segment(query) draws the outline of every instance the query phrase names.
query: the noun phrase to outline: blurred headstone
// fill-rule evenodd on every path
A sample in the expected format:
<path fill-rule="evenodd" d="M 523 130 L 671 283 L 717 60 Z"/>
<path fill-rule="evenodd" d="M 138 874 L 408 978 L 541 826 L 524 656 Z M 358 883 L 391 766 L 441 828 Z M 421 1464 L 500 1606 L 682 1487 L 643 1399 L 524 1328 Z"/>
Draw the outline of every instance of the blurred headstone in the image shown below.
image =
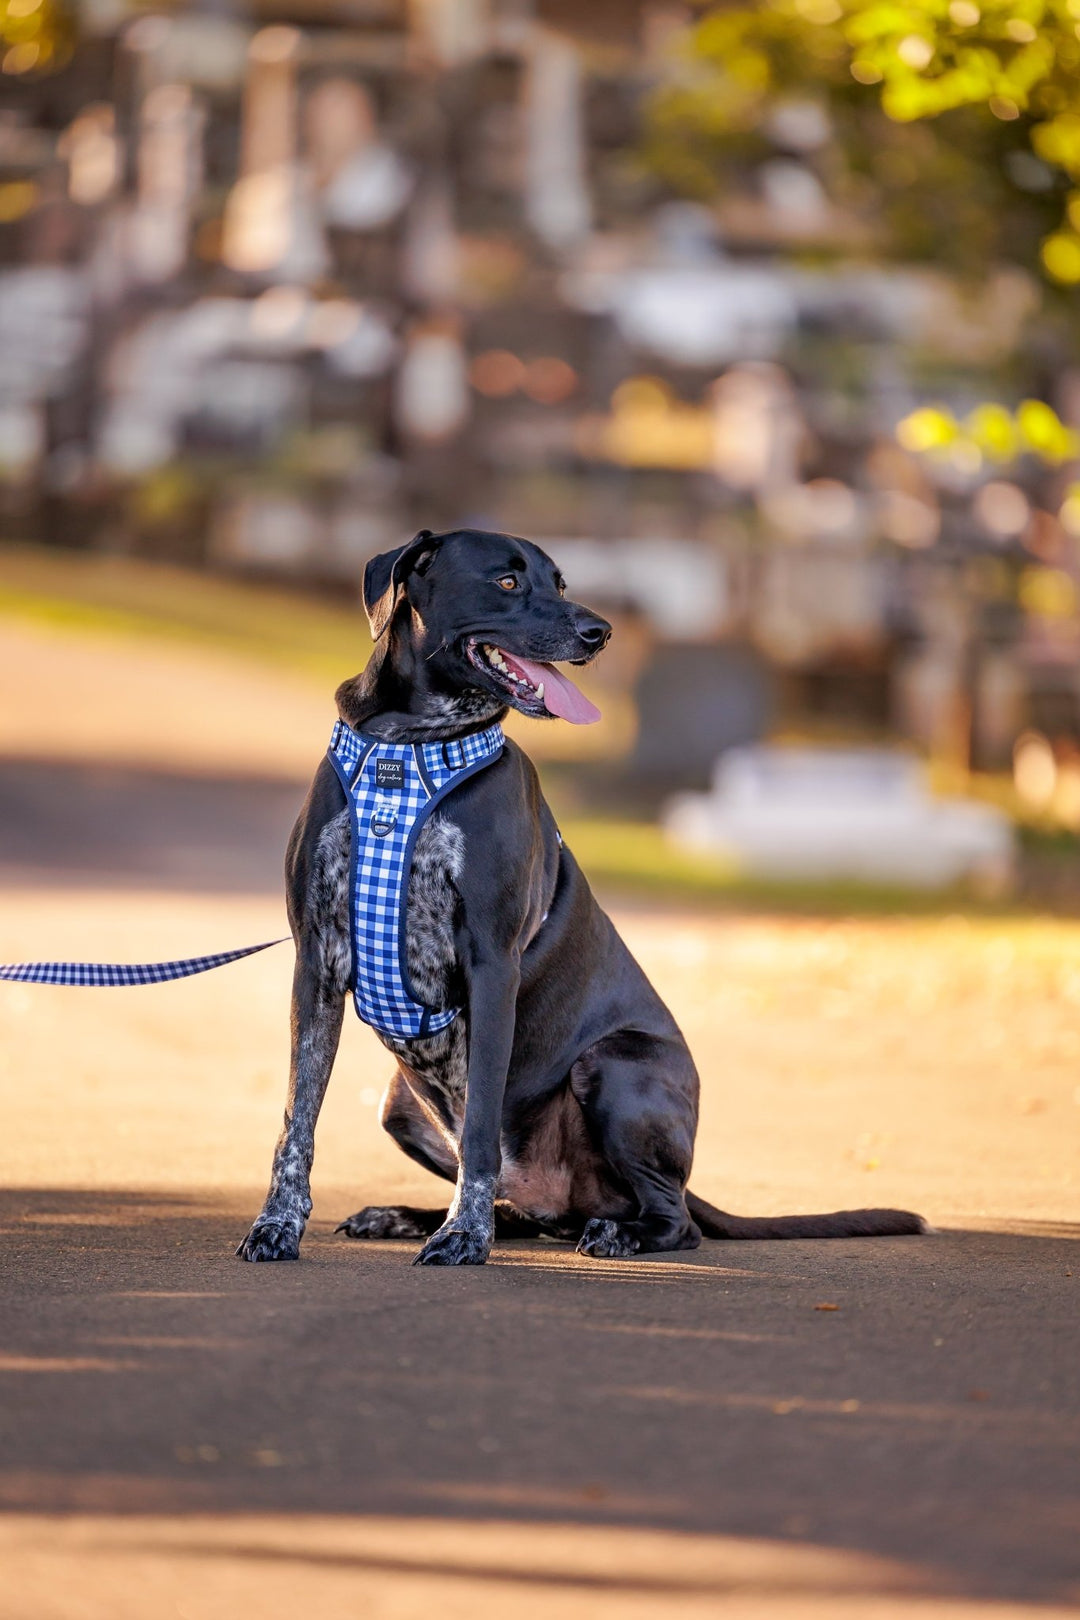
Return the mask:
<path fill-rule="evenodd" d="M 411 438 L 430 444 L 442 443 L 453 437 L 465 424 L 469 408 L 466 359 L 460 336 L 452 323 L 432 322 L 419 327 L 410 337 L 396 381 L 395 406 L 399 426 Z"/>
<path fill-rule="evenodd" d="M 483 54 L 488 47 L 491 35 L 491 0 L 409 0 L 408 11 L 411 42 L 418 56 L 444 67 L 455 67 Z"/>
<path fill-rule="evenodd" d="M 459 248 L 448 184 L 443 176 L 436 174 L 423 185 L 410 208 L 405 229 L 401 269 L 402 284 L 409 295 L 419 303 L 435 307 L 454 303 L 458 294 L 459 274 Z"/>
<path fill-rule="evenodd" d="M 751 648 L 735 644 L 719 645 L 662 645 L 640 678 L 636 690 L 640 729 L 630 765 L 634 775 L 671 786 L 699 786 L 708 781 L 718 755 L 735 746 L 759 740 L 768 728 L 773 710 L 772 680 L 766 665 Z"/>
<path fill-rule="evenodd" d="M 1013 876 L 1014 840 L 1010 819 L 995 807 L 957 799 L 935 800 L 930 795 L 918 760 L 886 749 L 827 749 L 759 746 L 731 750 L 716 765 L 710 793 L 676 795 L 665 808 L 664 825 L 671 837 L 683 847 L 713 852 L 735 861 L 743 873 L 772 880 L 889 882 L 934 890 L 967 878 L 987 895 L 1006 892 Z"/>
<path fill-rule="evenodd" d="M 574 44 L 547 30 L 537 28 L 532 41 L 525 80 L 526 170 L 526 216 L 539 237 L 555 250 L 571 247 L 588 233 L 592 214 L 586 179 L 582 101 L 583 85 L 580 55 Z"/>
<path fill-rule="evenodd" d="M 326 247 L 307 181 L 297 161 L 297 108 L 296 61 L 300 34 L 285 25 L 261 29 L 251 40 L 243 105 L 240 175 L 229 196 L 225 211 L 222 256 L 229 268 L 248 273 L 275 273 L 291 280 L 309 282 L 323 274 L 328 264 Z"/>
<path fill-rule="evenodd" d="M 713 420 L 713 465 L 718 476 L 733 489 L 763 492 L 786 488 L 794 482 L 805 429 L 791 381 L 779 365 L 758 362 L 732 366 L 711 389 Z"/>
<path fill-rule="evenodd" d="M 406 164 L 392 148 L 380 141 L 371 98 L 362 86 L 341 76 L 325 80 L 310 94 L 305 107 L 307 155 L 316 188 L 320 194 L 323 215 L 328 224 L 352 230 L 373 230 L 382 227 L 402 211 L 412 188 L 412 177 Z"/>
<path fill-rule="evenodd" d="M 186 84 L 160 84 L 150 91 L 142 103 L 137 151 L 138 195 L 130 223 L 130 248 L 133 270 L 141 281 L 157 284 L 177 276 L 187 260 L 191 202 L 202 186 L 202 138 L 204 115 Z"/>

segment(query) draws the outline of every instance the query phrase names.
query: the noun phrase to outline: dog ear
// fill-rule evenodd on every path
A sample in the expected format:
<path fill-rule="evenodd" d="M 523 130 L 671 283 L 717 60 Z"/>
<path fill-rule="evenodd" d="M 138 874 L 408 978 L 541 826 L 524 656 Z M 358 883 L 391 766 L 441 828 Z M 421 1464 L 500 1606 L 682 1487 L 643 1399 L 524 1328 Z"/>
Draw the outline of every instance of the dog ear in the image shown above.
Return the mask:
<path fill-rule="evenodd" d="M 441 539 L 427 529 L 419 531 L 413 540 L 395 550 L 375 556 L 366 565 L 363 582 L 363 600 L 373 637 L 377 640 L 388 627 L 409 574 L 421 566 L 426 557 L 433 555 Z"/>

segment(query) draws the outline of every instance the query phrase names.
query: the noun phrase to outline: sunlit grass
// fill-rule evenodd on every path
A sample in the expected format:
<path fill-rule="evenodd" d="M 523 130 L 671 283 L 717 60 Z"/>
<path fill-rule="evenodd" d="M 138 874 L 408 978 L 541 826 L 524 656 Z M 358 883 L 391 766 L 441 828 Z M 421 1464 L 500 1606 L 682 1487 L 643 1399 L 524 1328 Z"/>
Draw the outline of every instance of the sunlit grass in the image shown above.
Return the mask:
<path fill-rule="evenodd" d="M 614 893 L 674 902 L 824 916 L 902 914 L 928 916 L 951 913 L 992 916 L 1023 914 L 1021 906 L 981 900 L 962 885 L 935 891 L 853 882 L 769 881 L 745 875 L 732 862 L 680 849 L 655 823 L 573 815 L 559 818 L 563 837 L 592 883 Z"/>
<path fill-rule="evenodd" d="M 371 641 L 360 602 L 353 608 L 323 604 L 299 593 L 208 575 L 146 560 L 11 545 L 0 548 L 0 616 L 104 636 L 180 640 L 258 659 L 336 684 L 344 675 L 360 669 L 370 655 Z"/>

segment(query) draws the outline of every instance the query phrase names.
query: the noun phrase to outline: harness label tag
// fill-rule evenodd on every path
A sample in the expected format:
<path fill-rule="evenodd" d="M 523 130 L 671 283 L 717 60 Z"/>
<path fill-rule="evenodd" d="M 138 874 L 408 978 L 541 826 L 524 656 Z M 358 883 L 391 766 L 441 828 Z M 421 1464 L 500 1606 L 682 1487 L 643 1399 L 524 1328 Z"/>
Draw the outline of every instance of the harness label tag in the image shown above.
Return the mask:
<path fill-rule="evenodd" d="M 380 758 L 376 762 L 376 769 L 375 780 L 377 788 L 401 788 L 405 786 L 404 764 L 403 760 Z"/>

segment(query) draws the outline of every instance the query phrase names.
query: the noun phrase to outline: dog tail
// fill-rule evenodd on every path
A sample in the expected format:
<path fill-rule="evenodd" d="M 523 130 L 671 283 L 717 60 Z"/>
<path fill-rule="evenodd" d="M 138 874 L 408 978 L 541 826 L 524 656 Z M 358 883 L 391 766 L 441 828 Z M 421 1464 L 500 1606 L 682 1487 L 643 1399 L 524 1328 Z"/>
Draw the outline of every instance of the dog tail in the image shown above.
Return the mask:
<path fill-rule="evenodd" d="M 828 1239 L 922 1234 L 929 1230 L 924 1218 L 912 1212 L 888 1209 L 866 1209 L 820 1214 L 767 1217 L 741 1217 L 722 1212 L 687 1190 L 686 1203 L 689 1213 L 707 1238 L 738 1240 Z"/>

